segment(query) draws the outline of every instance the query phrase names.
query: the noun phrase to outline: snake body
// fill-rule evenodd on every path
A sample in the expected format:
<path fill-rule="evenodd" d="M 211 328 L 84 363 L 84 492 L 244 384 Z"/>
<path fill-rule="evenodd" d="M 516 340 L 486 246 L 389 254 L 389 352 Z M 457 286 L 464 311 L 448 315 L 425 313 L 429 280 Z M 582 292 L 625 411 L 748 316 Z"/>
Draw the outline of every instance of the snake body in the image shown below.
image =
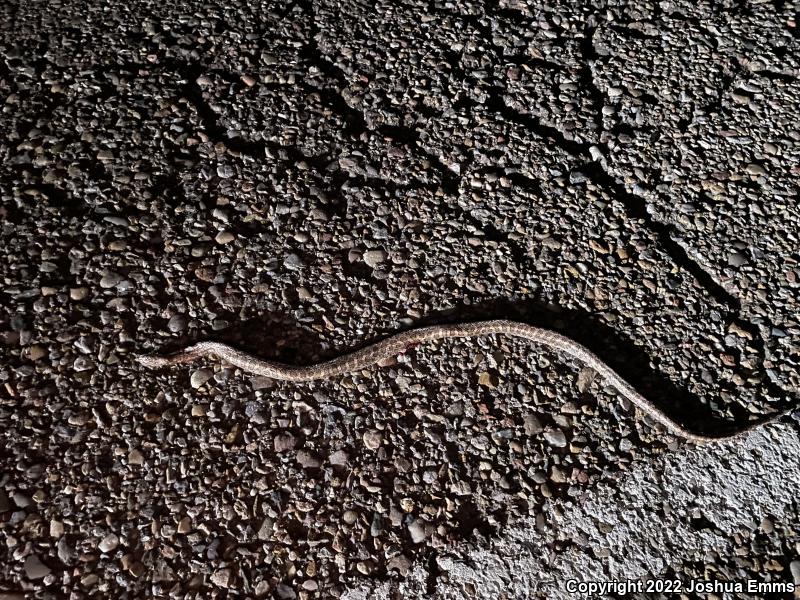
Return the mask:
<path fill-rule="evenodd" d="M 738 437 L 758 427 L 775 421 L 793 411 L 794 407 L 769 415 L 757 421 L 748 422 L 733 432 L 704 434 L 687 429 L 642 395 L 629 383 L 588 348 L 570 338 L 550 330 L 519 322 L 504 320 L 494 320 L 479 322 L 429 326 L 402 332 L 350 353 L 319 363 L 306 366 L 295 366 L 258 358 L 222 343 L 209 341 L 200 342 L 174 354 L 163 356 L 149 355 L 136 357 L 139 363 L 148 368 L 161 368 L 188 363 L 201 358 L 216 357 L 248 373 L 285 381 L 300 382 L 332 378 L 347 373 L 361 370 L 398 355 L 413 346 L 441 339 L 474 337 L 499 334 L 523 339 L 549 348 L 577 360 L 595 371 L 624 397 L 644 413 L 667 428 L 672 433 L 695 442 L 719 441 Z"/>

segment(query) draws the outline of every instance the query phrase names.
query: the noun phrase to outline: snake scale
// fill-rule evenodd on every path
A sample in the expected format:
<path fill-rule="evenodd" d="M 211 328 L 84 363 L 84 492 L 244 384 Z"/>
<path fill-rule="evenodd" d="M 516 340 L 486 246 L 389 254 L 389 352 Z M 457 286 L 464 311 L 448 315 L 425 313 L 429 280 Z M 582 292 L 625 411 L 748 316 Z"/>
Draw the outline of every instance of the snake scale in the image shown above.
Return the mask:
<path fill-rule="evenodd" d="M 672 433 L 695 442 L 721 441 L 738 437 L 758 427 L 778 420 L 796 408 L 792 407 L 745 424 L 733 432 L 704 434 L 687 429 L 646 398 L 594 353 L 581 344 L 563 335 L 550 330 L 508 320 L 494 320 L 481 322 L 428 326 L 399 333 L 355 351 L 324 362 L 306 366 L 295 366 L 258 358 L 219 342 L 203 341 L 174 354 L 163 356 L 150 355 L 137 357 L 138 363 L 149 368 L 161 368 L 187 363 L 200 358 L 216 357 L 251 374 L 264 376 L 278 380 L 297 382 L 325 379 L 364 369 L 400 354 L 411 347 L 436 340 L 455 338 L 459 339 L 498 334 L 519 338 L 544 346 L 577 360 L 596 372 L 622 395 L 649 417 L 662 424 Z"/>

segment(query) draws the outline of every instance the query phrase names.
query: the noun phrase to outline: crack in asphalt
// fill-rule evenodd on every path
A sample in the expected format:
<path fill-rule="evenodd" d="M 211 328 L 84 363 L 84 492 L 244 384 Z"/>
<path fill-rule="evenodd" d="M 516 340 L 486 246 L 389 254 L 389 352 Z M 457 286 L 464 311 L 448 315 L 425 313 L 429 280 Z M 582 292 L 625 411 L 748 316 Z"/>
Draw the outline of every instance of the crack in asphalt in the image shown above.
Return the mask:
<path fill-rule="evenodd" d="M 432 166 L 439 175 L 440 182 L 401 185 L 381 177 L 366 177 L 328 169 L 333 160 L 323 155 L 313 156 L 303 153 L 299 148 L 267 140 L 251 140 L 232 135 L 219 124 L 219 116 L 205 100 L 202 89 L 196 81 L 202 74 L 213 74 L 230 83 L 239 83 L 239 77 L 221 69 L 170 59 L 155 65 L 117 65 L 147 69 L 168 69 L 184 77 L 183 93 L 198 115 L 209 137 L 238 153 L 259 161 L 269 154 L 297 163 L 305 162 L 322 175 L 330 178 L 332 187 L 339 190 L 350 181 L 363 186 L 381 187 L 393 193 L 417 189 L 441 189 L 449 195 L 459 195 L 463 177 L 423 147 L 420 131 L 412 127 L 386 124 L 370 127 L 362 112 L 350 105 L 340 91 L 348 85 L 348 75 L 319 48 L 320 27 L 317 23 L 313 0 L 298 0 L 286 8 L 284 17 L 297 7 L 308 16 L 310 27 L 307 43 L 300 49 L 300 55 L 323 74 L 338 82 L 340 89 L 321 88 L 305 82 L 301 84 L 309 94 L 317 94 L 324 106 L 344 119 L 347 124 L 346 133 L 356 140 L 376 134 L 403 144 Z M 505 88 L 495 84 L 479 88 L 488 95 L 482 107 L 502 120 L 516 125 L 552 143 L 570 157 L 587 162 L 573 171 L 581 171 L 587 179 L 619 200 L 628 215 L 654 234 L 663 250 L 677 266 L 690 274 L 707 293 L 729 313 L 729 319 L 750 334 L 759 356 L 760 373 L 772 393 L 786 394 L 786 390 L 771 380 L 766 371 L 766 340 L 759 325 L 744 318 L 740 300 L 729 292 L 700 261 L 692 257 L 684 245 L 675 239 L 676 227 L 655 217 L 649 212 L 646 198 L 629 191 L 607 168 L 605 159 L 595 160 L 592 154 L 595 146 L 608 150 L 608 145 L 600 139 L 597 144 L 569 139 L 562 131 L 508 105 Z M 599 137 L 604 131 L 600 109 L 606 98 L 594 82 L 592 63 L 600 59 L 594 48 L 593 37 L 598 25 L 593 13 L 587 19 L 581 42 L 581 67 L 576 74 L 589 93 Z M 504 60 L 531 62 L 526 56 L 506 56 L 503 49 L 494 43 L 491 25 L 483 20 L 494 15 L 507 19 L 535 21 L 519 9 L 487 7 L 484 15 L 459 15 L 435 7 L 438 12 L 462 20 Z M 528 264 L 531 258 L 523 247 L 494 225 L 484 222 L 457 206 L 448 204 L 444 206 L 456 219 L 470 224 L 489 239 L 507 245 L 514 261 L 521 266 Z M 536 181 L 520 173 L 503 168 L 504 174 L 515 184 L 540 196 L 542 191 Z M 344 215 L 348 210 L 346 198 L 339 196 L 337 214 Z M 452 56 L 448 61 L 456 75 L 461 69 Z M 542 68 L 564 68 L 549 61 L 542 61 Z M 462 98 L 467 107 L 475 107 L 474 101 Z M 783 80 L 787 76 L 775 74 L 775 78 Z"/>

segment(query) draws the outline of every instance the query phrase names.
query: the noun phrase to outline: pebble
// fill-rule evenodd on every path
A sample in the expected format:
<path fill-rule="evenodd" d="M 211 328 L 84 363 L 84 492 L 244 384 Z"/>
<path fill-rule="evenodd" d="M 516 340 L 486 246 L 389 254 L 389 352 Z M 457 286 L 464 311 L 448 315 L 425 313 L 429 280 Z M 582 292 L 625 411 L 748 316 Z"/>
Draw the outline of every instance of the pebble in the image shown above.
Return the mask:
<path fill-rule="evenodd" d="M 51 573 L 51 569 L 41 561 L 37 555 L 31 554 L 26 559 L 24 565 L 24 569 L 26 577 L 31 580 L 34 580 L 43 578 Z"/>
<path fill-rule="evenodd" d="M 387 570 L 396 570 L 401 576 L 405 577 L 408 573 L 411 567 L 411 560 L 406 556 L 400 553 L 400 555 L 393 557 L 388 561 L 387 566 Z"/>
<path fill-rule="evenodd" d="M 192 521 L 191 517 L 187 516 L 182 518 L 179 522 L 177 526 L 177 532 L 181 534 L 186 534 L 192 530 Z"/>
<path fill-rule="evenodd" d="M 29 356 L 31 360 L 35 361 L 39 360 L 47 355 L 47 350 L 43 347 L 39 345 L 32 345 L 29 350 Z"/>
<path fill-rule="evenodd" d="M 329 464 L 336 466 L 346 466 L 349 460 L 349 456 L 347 452 L 343 450 L 337 450 L 331 454 L 328 458 Z"/>
<path fill-rule="evenodd" d="M 296 270 L 300 269 L 306 265 L 302 258 L 298 255 L 294 253 L 289 253 L 284 259 L 284 265 L 287 269 L 292 270 Z"/>
<path fill-rule="evenodd" d="M 375 563 L 371 560 L 367 560 L 363 561 L 359 561 L 357 564 L 357 570 L 364 575 L 370 575 L 374 571 L 375 567 Z"/>
<path fill-rule="evenodd" d="M 483 386 L 492 389 L 497 387 L 499 380 L 497 376 L 488 372 L 481 372 L 479 375 L 478 383 Z"/>
<path fill-rule="evenodd" d="M 128 454 L 128 464 L 135 465 L 139 466 L 143 464 L 145 459 L 142 453 L 137 449 L 132 449 Z"/>
<path fill-rule="evenodd" d="M 257 533 L 258 538 L 261 540 L 268 540 L 272 537 L 274 529 L 274 520 L 269 517 L 265 517 L 262 522 Z"/>
<path fill-rule="evenodd" d="M 728 264 L 734 267 L 740 267 L 750 262 L 747 256 L 739 252 L 734 252 L 728 255 Z"/>
<path fill-rule="evenodd" d="M 561 429 L 552 429 L 544 432 L 544 437 L 550 445 L 560 448 L 565 447 L 567 444 L 566 436 Z"/>
<path fill-rule="evenodd" d="M 536 415 L 532 414 L 527 414 L 524 419 L 524 430 L 526 435 L 530 436 L 535 435 L 540 433 L 544 430 L 542 425 L 539 419 Z"/>
<path fill-rule="evenodd" d="M 227 588 L 233 583 L 234 579 L 233 573 L 232 569 L 228 568 L 223 568 L 225 569 L 220 569 L 214 572 L 211 577 L 211 582 L 218 587 Z"/>
<path fill-rule="evenodd" d="M 120 284 L 124 280 L 123 276 L 117 273 L 108 271 L 102 277 L 100 281 L 100 287 L 107 289 L 112 288 Z"/>
<path fill-rule="evenodd" d="M 60 538 L 64 533 L 64 527 L 63 522 L 55 519 L 51 519 L 49 529 L 50 536 L 54 538 Z"/>
<path fill-rule="evenodd" d="M 76 556 L 75 550 L 69 543 L 66 537 L 61 537 L 58 542 L 56 547 L 59 560 L 66 565 L 68 565 L 72 563 Z"/>
<path fill-rule="evenodd" d="M 763 532 L 768 534 L 774 532 L 774 524 L 772 520 L 768 517 L 764 517 L 761 522 L 760 527 Z"/>
<path fill-rule="evenodd" d="M 285 433 L 280 433 L 276 435 L 273 441 L 273 447 L 276 452 L 286 452 L 294 449 L 296 444 L 296 437 L 292 434 L 287 432 Z"/>
<path fill-rule="evenodd" d="M 112 533 L 104 537 L 98 544 L 98 548 L 101 552 L 106 553 L 110 552 L 116 549 L 119 545 L 119 540 L 118 536 Z M 129 460 L 130 463 L 130 457 Z"/>
<path fill-rule="evenodd" d="M 383 437 L 380 431 L 374 430 L 367 430 L 363 435 L 363 442 L 366 448 L 373 450 L 377 450 L 381 445 Z"/>
<path fill-rule="evenodd" d="M 190 380 L 190 384 L 192 388 L 197 389 L 201 387 L 213 377 L 214 373 L 209 369 L 199 369 L 191 373 Z"/>
<path fill-rule="evenodd" d="M 384 263 L 387 257 L 387 253 L 382 250 L 369 250 L 363 253 L 363 261 L 370 267 L 375 268 L 379 266 Z"/>
<path fill-rule="evenodd" d="M 293 589 L 289 586 L 283 583 L 279 583 L 275 588 L 275 597 L 279 600 L 296 600 L 297 595 Z"/>
<path fill-rule="evenodd" d="M 171 332 L 176 333 L 182 332 L 186 329 L 188 324 L 188 320 L 185 315 L 177 314 L 170 318 L 168 322 L 167 327 Z"/>
<path fill-rule="evenodd" d="M 413 543 L 418 544 L 424 541 L 426 538 L 424 523 L 418 519 L 414 519 L 407 527 Z"/>
<path fill-rule="evenodd" d="M 216 172 L 218 176 L 223 179 L 227 179 L 233 177 L 236 173 L 233 167 L 227 164 L 221 164 L 217 166 Z"/>
<path fill-rule="evenodd" d="M 214 239 L 218 244 L 223 245 L 228 244 L 232 242 L 236 239 L 235 235 L 231 232 L 226 230 L 227 231 L 222 231 L 217 234 Z"/>
<path fill-rule="evenodd" d="M 297 452 L 297 462 L 304 468 L 311 469 L 321 467 L 322 462 L 317 454 L 308 450 L 302 449 Z"/>
<path fill-rule="evenodd" d="M 800 586 L 800 560 L 795 560 L 790 563 L 790 571 L 794 582 L 796 586 Z"/>
<path fill-rule="evenodd" d="M 70 298 L 75 301 L 81 301 L 87 298 L 89 292 L 88 288 L 84 287 L 80 287 L 76 288 L 70 288 Z"/>

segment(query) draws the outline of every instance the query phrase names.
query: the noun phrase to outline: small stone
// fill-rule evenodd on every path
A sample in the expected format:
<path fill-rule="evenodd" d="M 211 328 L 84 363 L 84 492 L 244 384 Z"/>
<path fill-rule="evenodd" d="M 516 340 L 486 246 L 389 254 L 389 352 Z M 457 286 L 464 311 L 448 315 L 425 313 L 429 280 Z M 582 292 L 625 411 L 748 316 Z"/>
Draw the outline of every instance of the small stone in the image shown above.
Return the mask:
<path fill-rule="evenodd" d="M 89 290 L 85 287 L 81 287 L 77 288 L 70 288 L 70 298 L 75 301 L 80 301 L 85 299 L 88 295 Z"/>
<path fill-rule="evenodd" d="M 69 544 L 66 537 L 61 537 L 57 544 L 57 552 L 59 560 L 66 565 L 71 564 L 76 555 L 75 549 Z"/>
<path fill-rule="evenodd" d="M 344 512 L 342 519 L 346 524 L 351 525 L 356 522 L 358 517 L 358 513 L 352 510 L 348 510 Z"/>
<path fill-rule="evenodd" d="M 106 553 L 110 552 L 116 549 L 119 545 L 119 540 L 118 536 L 112 533 L 104 537 L 98 544 L 98 548 L 101 552 Z"/>
<path fill-rule="evenodd" d="M 363 253 L 363 261 L 369 266 L 373 268 L 377 267 L 385 261 L 387 257 L 387 253 L 382 250 L 369 250 Z"/>
<path fill-rule="evenodd" d="M 191 415 L 194 417 L 204 417 L 207 413 L 207 409 L 206 405 L 202 404 L 193 404 L 191 411 Z"/>
<path fill-rule="evenodd" d="M 306 265 L 302 258 L 298 255 L 294 253 L 289 253 L 284 259 L 284 266 L 288 269 L 292 270 L 296 270 L 300 269 Z"/>
<path fill-rule="evenodd" d="M 330 455 L 328 459 L 330 464 L 336 466 L 346 466 L 349 460 L 349 456 L 347 452 L 343 450 L 337 450 Z"/>
<path fill-rule="evenodd" d="M 255 85 L 256 84 L 256 80 L 254 78 L 249 75 L 241 75 L 241 80 L 246 86 L 251 87 Z"/>
<path fill-rule="evenodd" d="M 795 560 L 790 563 L 790 571 L 796 586 L 800 586 L 800 560 Z"/>
<path fill-rule="evenodd" d="M 317 590 L 319 586 L 318 587 L 318 583 L 314 580 L 310 579 L 306 580 L 302 583 L 302 588 L 307 591 L 313 592 Z"/>
<path fill-rule="evenodd" d="M 761 522 L 760 527 L 763 532 L 768 534 L 774 532 L 774 524 L 772 520 L 768 517 L 764 517 Z"/>
<path fill-rule="evenodd" d="M 113 288 L 123 281 L 124 277 L 117 273 L 108 271 L 104 274 L 100 281 L 100 286 L 105 289 Z"/>
<path fill-rule="evenodd" d="M 274 520 L 269 517 L 265 517 L 261 524 L 259 529 L 257 533 L 257 537 L 261 540 L 269 540 L 272 536 L 274 529 Z"/>
<path fill-rule="evenodd" d="M 225 164 L 221 164 L 217 166 L 217 174 L 220 178 L 225 179 L 231 178 L 235 175 L 235 171 L 232 166 Z"/>
<path fill-rule="evenodd" d="M 213 377 L 213 371 L 206 369 L 198 369 L 191 374 L 190 379 L 190 383 L 191 387 L 195 389 L 199 388 L 203 385 Z"/>
<path fill-rule="evenodd" d="M 274 593 L 276 598 L 280 600 L 295 600 L 297 596 L 294 590 L 289 586 L 283 583 L 279 583 L 276 587 Z"/>
<path fill-rule="evenodd" d="M 128 463 L 131 465 L 142 465 L 144 462 L 144 457 L 142 453 L 137 449 L 132 449 L 128 454 Z"/>
<path fill-rule="evenodd" d="M 740 267 L 750 262 L 747 256 L 739 252 L 734 252 L 728 255 L 728 264 L 734 267 Z"/>
<path fill-rule="evenodd" d="M 577 383 L 577 387 L 579 392 L 584 393 L 588 391 L 592 382 L 596 376 L 596 370 L 588 368 L 583 368 L 578 372 Z"/>
<path fill-rule="evenodd" d="M 545 438 L 552 446 L 559 447 L 565 447 L 567 443 L 566 437 L 562 430 L 558 429 L 549 430 L 544 433 Z"/>
<path fill-rule="evenodd" d="M 51 570 L 49 567 L 42 563 L 38 556 L 31 554 L 25 559 L 24 568 L 26 577 L 31 580 L 40 579 L 50 574 Z"/>
<path fill-rule="evenodd" d="M 239 423 L 235 423 L 226 435 L 224 439 L 224 443 L 229 445 L 234 444 L 238 440 L 241 429 L 241 425 Z"/>
<path fill-rule="evenodd" d="M 227 244 L 235 240 L 235 236 L 232 232 L 228 231 L 221 231 L 215 236 L 215 240 L 217 243 L 222 245 Z"/>
<path fill-rule="evenodd" d="M 135 562 L 130 565 L 128 570 L 130 574 L 134 577 L 139 577 L 143 575 L 145 571 L 145 567 L 143 563 L 139 562 Z"/>
<path fill-rule="evenodd" d="M 322 462 L 316 453 L 315 453 L 308 450 L 302 449 L 297 452 L 297 462 L 304 468 L 310 469 L 317 468 L 321 466 Z"/>
<path fill-rule="evenodd" d="M 51 537 L 56 538 L 60 538 L 64 533 L 64 526 L 62 522 L 54 519 L 53 518 L 50 522 L 49 532 Z"/>
<path fill-rule="evenodd" d="M 83 356 L 79 356 L 73 363 L 73 368 L 78 372 L 82 372 L 91 370 L 95 367 L 93 363 L 89 358 Z"/>
<path fill-rule="evenodd" d="M 32 345 L 29 350 L 29 356 L 31 360 L 36 361 L 42 358 L 47 355 L 47 350 L 43 347 L 39 345 Z"/>
<path fill-rule="evenodd" d="M 416 519 L 408 525 L 408 530 L 411 537 L 413 543 L 417 544 L 420 543 L 426 539 L 425 529 L 424 524 L 420 519 Z"/>
<path fill-rule="evenodd" d="M 296 442 L 296 438 L 291 433 L 285 432 L 287 433 L 280 433 L 276 435 L 273 441 L 274 450 L 277 452 L 285 452 L 294 449 Z"/>
<path fill-rule="evenodd" d="M 532 414 L 527 414 L 524 419 L 524 428 L 525 434 L 529 436 L 537 434 L 543 432 L 543 427 L 540 421 L 536 415 Z"/>
<path fill-rule="evenodd" d="M 377 450 L 380 446 L 382 442 L 382 435 L 380 431 L 374 430 L 367 430 L 363 435 L 363 440 L 365 447 L 371 450 Z"/>
<path fill-rule="evenodd" d="M 167 327 L 171 332 L 176 333 L 182 332 L 186 329 L 188 324 L 188 320 L 185 315 L 177 314 L 170 318 Z"/>
<path fill-rule="evenodd" d="M 551 472 L 550 480 L 556 483 L 564 483 L 566 480 L 566 474 L 559 468 L 553 465 Z"/>
<path fill-rule="evenodd" d="M 212 583 L 218 587 L 224 588 L 228 588 L 233 581 L 233 573 L 232 569 L 224 568 L 226 569 L 220 569 L 216 571 L 212 574 L 211 579 Z"/>
<path fill-rule="evenodd" d="M 499 380 L 497 376 L 493 374 L 486 372 L 480 372 L 478 383 L 483 386 L 492 389 L 497 387 Z"/>
<path fill-rule="evenodd" d="M 188 516 L 184 516 L 179 522 L 177 528 L 177 533 L 184 534 L 190 532 L 192 529 L 192 519 Z"/>
<path fill-rule="evenodd" d="M 370 560 L 364 560 L 366 561 L 361 561 L 357 563 L 356 567 L 359 572 L 365 575 L 371 574 L 375 570 L 375 565 L 374 561 Z"/>
<path fill-rule="evenodd" d="M 20 492 L 13 492 L 12 495 L 12 499 L 15 505 L 19 508 L 24 509 L 32 505 L 33 501 L 29 496 Z"/>
<path fill-rule="evenodd" d="M 387 570 L 396 570 L 402 576 L 406 576 L 411 566 L 411 561 L 406 555 L 401 554 L 390 559 L 387 564 Z"/>
<path fill-rule="evenodd" d="M 746 170 L 748 174 L 756 176 L 768 174 L 764 167 L 760 165 L 755 163 L 747 164 Z"/>

